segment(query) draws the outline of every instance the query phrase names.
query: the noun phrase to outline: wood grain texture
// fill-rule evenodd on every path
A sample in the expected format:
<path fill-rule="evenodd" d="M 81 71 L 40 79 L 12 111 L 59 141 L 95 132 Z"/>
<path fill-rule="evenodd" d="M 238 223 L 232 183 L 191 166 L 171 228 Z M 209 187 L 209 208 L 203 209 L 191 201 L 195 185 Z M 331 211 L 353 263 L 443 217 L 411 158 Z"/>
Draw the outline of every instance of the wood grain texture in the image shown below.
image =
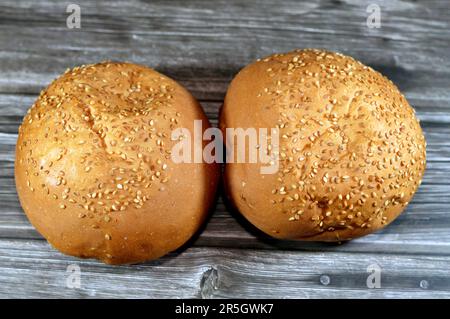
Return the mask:
<path fill-rule="evenodd" d="M 48 298 L 63 297 L 68 298 L 83 297 L 176 298 L 245 298 L 251 296 L 255 298 L 336 298 L 358 297 L 362 298 L 431 297 L 438 298 L 447 296 L 450 289 L 450 279 L 448 275 L 450 259 L 439 256 L 429 256 L 374 254 L 360 253 L 356 254 L 340 253 L 282 252 L 276 251 L 205 248 L 192 248 L 176 253 L 171 254 L 159 260 L 138 265 L 116 267 L 59 255 L 45 241 L 27 240 L 2 240 L 0 244 L 0 282 L 2 286 L 0 297 L 43 297 Z M 372 289 L 367 288 L 368 267 L 375 264 L 381 268 L 381 288 Z M 80 289 L 68 288 L 67 282 L 71 273 L 67 271 L 69 265 L 78 265 L 80 269 Z M 325 281 L 323 276 L 328 276 L 329 284 Z"/>
<path fill-rule="evenodd" d="M 450 182 L 448 178 L 450 171 L 450 15 L 447 1 L 367 1 L 345 0 L 285 1 L 278 3 L 267 0 L 255 2 L 241 0 L 219 1 L 76 1 L 81 7 L 82 29 L 72 31 L 66 27 L 66 3 L 58 1 L 2 0 L 0 7 L 0 297 L 192 297 L 199 298 L 222 297 L 313 297 L 450 297 Z M 229 82 L 238 70 L 255 59 L 269 54 L 305 47 L 325 48 L 349 54 L 380 71 L 396 83 L 416 110 L 426 136 L 428 163 L 422 186 L 403 215 L 382 231 L 341 245 L 279 241 L 267 238 L 245 221 L 220 197 L 208 223 L 186 247 L 158 261 L 135 266 L 113 267 L 63 256 L 49 246 L 28 222 L 18 202 L 14 184 L 14 151 L 18 128 L 23 116 L 45 86 L 68 67 L 105 60 L 125 60 L 148 65 L 180 81 L 199 99 L 212 123 L 216 125 L 218 112 Z M 365 286 L 366 268 L 372 262 L 378 262 L 383 268 L 382 289 L 369 289 Z M 78 263 L 82 271 L 82 289 L 70 289 L 65 286 L 67 264 Z M 381 29 L 370 29 L 366 27 L 367 7 L 372 2 L 381 6 Z M 331 276 L 331 283 L 326 287 L 318 279 L 323 274 Z M 420 280 L 427 280 L 428 290 L 420 287 Z"/>

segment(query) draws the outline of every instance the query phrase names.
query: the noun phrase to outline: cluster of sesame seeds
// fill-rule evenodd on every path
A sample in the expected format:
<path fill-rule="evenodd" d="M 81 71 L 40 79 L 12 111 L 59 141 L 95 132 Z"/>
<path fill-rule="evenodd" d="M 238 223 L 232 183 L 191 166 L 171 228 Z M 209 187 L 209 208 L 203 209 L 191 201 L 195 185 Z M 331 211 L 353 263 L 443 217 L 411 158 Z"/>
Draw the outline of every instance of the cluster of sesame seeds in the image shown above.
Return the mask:
<path fill-rule="evenodd" d="M 155 193 L 165 191 L 165 185 L 170 181 L 170 149 L 168 145 L 171 131 L 178 126 L 181 114 L 172 107 L 174 90 L 172 82 L 166 78 L 137 66 L 117 63 L 102 63 L 68 69 L 65 74 L 53 82 L 48 89 L 42 91 L 37 101 L 28 112 L 19 131 L 21 142 L 18 146 L 20 154 L 19 164 L 26 166 L 27 186 L 30 191 L 39 192 L 54 202 L 61 212 L 77 210 L 79 219 L 92 219 L 92 228 L 98 228 L 101 223 L 109 223 L 115 220 L 115 214 L 126 213 L 128 208 L 141 209 Z M 111 235 L 105 234 L 105 240 L 111 240 Z M 34 132 L 29 135 L 23 132 Z"/>
<path fill-rule="evenodd" d="M 277 54 L 257 62 L 267 64 L 266 73 L 273 83 L 257 95 L 270 98 L 273 111 L 278 113 L 277 126 L 280 130 L 281 141 L 280 150 L 280 169 L 277 178 L 279 185 L 272 189 L 271 203 L 282 207 L 289 221 L 307 221 L 314 224 L 318 233 L 343 229 L 368 228 L 389 222 L 395 217 L 389 210 L 400 211 L 408 202 L 419 185 L 425 168 L 425 140 L 413 111 L 404 97 L 391 82 L 370 68 L 351 58 L 338 54 L 315 50 L 302 50 L 284 54 Z"/>

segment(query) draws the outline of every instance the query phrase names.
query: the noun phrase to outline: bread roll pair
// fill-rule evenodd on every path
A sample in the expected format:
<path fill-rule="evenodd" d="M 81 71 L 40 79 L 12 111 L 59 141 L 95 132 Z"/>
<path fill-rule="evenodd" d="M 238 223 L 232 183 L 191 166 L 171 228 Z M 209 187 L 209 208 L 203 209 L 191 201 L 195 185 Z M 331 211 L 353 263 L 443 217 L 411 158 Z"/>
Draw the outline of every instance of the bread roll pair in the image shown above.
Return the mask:
<path fill-rule="evenodd" d="M 15 173 L 17 190 L 22 207 L 33 225 L 56 248 L 66 254 L 86 258 L 95 258 L 110 264 L 135 263 L 157 258 L 180 247 L 198 230 L 214 200 L 219 174 L 218 163 L 175 163 L 170 156 L 176 141 L 172 137 L 172 131 L 182 128 L 193 131 L 195 120 L 202 122 L 203 133 L 210 125 L 199 104 L 181 85 L 154 70 L 134 64 L 105 62 L 71 69 L 54 81 L 40 95 L 25 117 L 17 140 Z M 381 228 L 397 217 L 409 202 L 420 183 L 425 167 L 425 140 L 412 108 L 394 85 L 379 73 L 349 57 L 334 53 L 315 50 L 303 50 L 269 56 L 244 68 L 230 84 L 220 116 L 220 128 L 275 128 L 279 130 L 278 169 L 274 174 L 261 174 L 261 163 L 226 163 L 224 178 L 228 197 L 240 212 L 259 229 L 276 238 L 330 241 L 346 240 L 367 234 Z"/>

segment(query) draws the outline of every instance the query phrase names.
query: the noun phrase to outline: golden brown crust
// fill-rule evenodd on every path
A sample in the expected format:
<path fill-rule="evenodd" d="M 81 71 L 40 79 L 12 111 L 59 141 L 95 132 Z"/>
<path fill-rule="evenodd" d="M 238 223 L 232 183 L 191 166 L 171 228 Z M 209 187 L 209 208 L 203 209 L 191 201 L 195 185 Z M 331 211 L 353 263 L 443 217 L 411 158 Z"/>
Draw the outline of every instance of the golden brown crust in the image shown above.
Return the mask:
<path fill-rule="evenodd" d="M 249 221 L 268 234 L 278 238 L 287 239 L 334 241 L 346 240 L 368 234 L 381 228 L 393 221 L 403 210 L 411 199 L 420 183 L 425 169 L 425 140 L 414 111 L 394 84 L 379 73 L 351 58 L 340 54 L 317 50 L 299 50 L 284 54 L 275 54 L 245 67 L 233 80 L 229 87 L 221 114 L 220 127 L 265 128 L 280 128 L 280 168 L 276 175 L 260 175 L 260 164 L 227 164 L 225 170 L 225 184 L 232 202 Z"/>
<path fill-rule="evenodd" d="M 54 247 L 67 254 L 82 257 L 96 258 L 111 264 L 133 263 L 157 258 L 179 247 L 193 235 L 204 220 L 208 209 L 214 197 L 218 176 L 217 164 L 174 164 L 170 157 L 170 151 L 175 142 L 171 140 L 172 129 L 183 127 L 193 131 L 194 120 L 203 120 L 203 129 L 209 128 L 209 123 L 197 101 L 181 86 L 169 78 L 143 66 L 127 63 L 106 63 L 79 67 L 69 70 L 43 91 L 26 116 L 20 129 L 16 149 L 15 177 L 17 189 L 22 206 L 33 225 Z"/>

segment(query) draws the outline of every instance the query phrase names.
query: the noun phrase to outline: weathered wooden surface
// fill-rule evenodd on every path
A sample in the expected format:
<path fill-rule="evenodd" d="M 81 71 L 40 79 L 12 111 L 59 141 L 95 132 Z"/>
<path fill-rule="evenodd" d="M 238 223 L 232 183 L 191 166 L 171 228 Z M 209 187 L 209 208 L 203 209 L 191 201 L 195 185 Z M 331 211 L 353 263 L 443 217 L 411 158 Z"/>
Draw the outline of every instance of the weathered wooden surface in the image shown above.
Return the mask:
<path fill-rule="evenodd" d="M 141 298 L 150 297 L 213 298 L 217 297 L 242 298 L 250 297 L 261 298 L 283 298 L 302 297 L 306 298 L 385 297 L 447 297 L 450 284 L 448 273 L 450 266 L 450 259 L 442 256 L 378 255 L 367 253 L 354 254 L 330 252 L 279 252 L 260 250 L 193 247 L 178 253 L 171 254 L 159 260 L 139 265 L 115 267 L 102 265 L 96 262 L 75 260 L 69 257 L 63 256 L 48 247 L 44 241 L 1 240 L 0 245 L 0 267 L 1 297 L 53 297 L 57 296 L 74 297 L 128 297 Z M 383 289 L 368 289 L 366 283 L 368 274 L 367 267 L 374 264 L 382 268 L 383 272 L 381 283 Z M 66 268 L 76 262 L 82 271 L 80 289 L 66 289 L 68 274 Z M 17 283 L 17 278 L 21 278 L 21 284 Z"/>
<path fill-rule="evenodd" d="M 0 297 L 282 297 L 450 297 L 450 180 L 450 14 L 447 1 L 285 1 L 278 3 L 268 0 L 255 3 L 243 0 L 223 1 L 73 1 L 81 6 L 81 30 L 69 30 L 66 26 L 66 3 L 59 1 L 25 1 L 2 0 L 0 8 Z M 68 67 L 105 60 L 125 60 L 148 65 L 180 81 L 199 99 L 212 122 L 217 124 L 217 114 L 230 79 L 242 67 L 257 57 L 303 47 L 319 47 L 350 54 L 389 76 L 400 88 L 417 111 L 427 138 L 428 167 L 421 188 L 404 214 L 381 232 L 342 245 L 275 241 L 264 237 L 228 207 L 220 197 L 208 224 L 187 247 L 160 260 L 136 266 L 114 267 L 64 256 L 51 248 L 28 222 L 19 205 L 14 185 L 14 147 L 21 119 L 42 88 Z M 370 29 L 366 26 L 367 6 L 377 2 L 381 8 L 381 29 Z M 367 289 L 367 266 L 374 263 L 380 264 L 382 286 L 378 289 Z M 66 267 L 77 263 L 82 271 L 80 288 L 68 289 Z M 324 285 L 319 279 L 329 275 L 330 284 Z"/>

